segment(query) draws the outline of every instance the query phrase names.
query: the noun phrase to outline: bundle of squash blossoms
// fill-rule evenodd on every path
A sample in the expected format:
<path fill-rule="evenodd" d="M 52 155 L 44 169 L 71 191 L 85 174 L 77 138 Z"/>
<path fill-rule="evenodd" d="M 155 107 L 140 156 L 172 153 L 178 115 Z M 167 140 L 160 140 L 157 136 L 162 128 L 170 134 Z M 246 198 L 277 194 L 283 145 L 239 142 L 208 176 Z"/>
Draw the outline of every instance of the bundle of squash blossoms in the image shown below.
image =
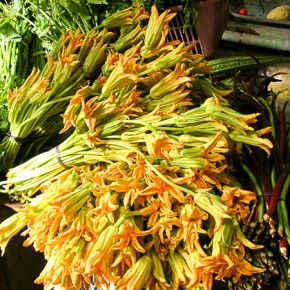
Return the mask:
<path fill-rule="evenodd" d="M 20 231 L 26 238 L 24 246 L 33 245 L 36 251 L 43 252 L 47 263 L 35 282 L 43 284 L 46 290 L 58 286 L 62 289 L 89 289 L 92 284 L 97 289 L 108 288 L 112 284 L 118 289 L 211 289 L 214 281 L 230 277 L 234 284 L 242 277 L 264 272 L 245 258 L 246 249 L 257 250 L 262 248 L 245 238 L 240 225 L 247 223 L 256 204 L 256 194 L 243 188 L 232 173 L 234 169 L 230 164 L 231 154 L 240 144 L 257 147 L 268 156 L 273 145 L 265 136 L 272 128 L 255 130 L 253 126 L 259 114 L 243 114 L 232 108 L 227 98 L 232 91 L 216 88 L 209 80 L 211 69 L 202 55 L 192 53 L 194 45 L 166 41 L 170 21 L 176 15 L 167 10 L 160 14 L 154 5 L 149 15 L 138 4 L 106 18 L 100 26 L 89 33 L 64 32 L 58 57 L 48 59 L 46 70 L 41 72 L 34 70 L 21 87 L 8 92 L 9 107 L 22 119 L 25 111 L 30 117 L 21 128 L 29 128 L 29 122 L 41 121 L 40 116 L 45 116 L 45 110 L 59 110 L 64 124 L 59 134 L 71 132 L 67 138 L 56 146 L 8 170 L 7 178 L 1 182 L 2 191 L 20 204 L 15 214 L 0 224 L 0 245 L 3 254 L 10 239 Z M 25 89 L 30 94 L 21 94 Z"/>

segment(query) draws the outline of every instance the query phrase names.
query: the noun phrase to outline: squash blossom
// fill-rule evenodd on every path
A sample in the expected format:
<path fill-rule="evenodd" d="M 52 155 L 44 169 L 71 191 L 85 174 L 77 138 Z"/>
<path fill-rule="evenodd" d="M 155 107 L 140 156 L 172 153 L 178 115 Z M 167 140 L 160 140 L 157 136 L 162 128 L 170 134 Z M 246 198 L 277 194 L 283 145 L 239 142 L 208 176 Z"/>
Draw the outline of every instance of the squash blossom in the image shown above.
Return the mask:
<path fill-rule="evenodd" d="M 25 213 L 20 212 L 15 214 L 14 214 L 3 222 L 1 223 L 0 228 L 0 241 L 1 255 L 3 256 L 5 252 L 6 247 L 9 242 L 11 238 L 21 231 L 27 224 L 29 220 L 29 219 Z"/>

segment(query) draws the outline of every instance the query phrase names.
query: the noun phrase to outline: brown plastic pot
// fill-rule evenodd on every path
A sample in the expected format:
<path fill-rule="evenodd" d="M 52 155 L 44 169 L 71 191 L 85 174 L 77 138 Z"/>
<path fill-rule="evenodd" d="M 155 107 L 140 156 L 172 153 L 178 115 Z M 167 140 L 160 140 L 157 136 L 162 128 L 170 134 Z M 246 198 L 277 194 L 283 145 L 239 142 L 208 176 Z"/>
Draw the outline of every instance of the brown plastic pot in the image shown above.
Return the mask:
<path fill-rule="evenodd" d="M 226 22 L 229 8 L 229 4 L 228 0 L 206 0 L 198 3 L 198 16 L 196 26 L 195 26 L 199 41 L 202 49 L 202 53 L 207 56 L 211 55 L 219 43 L 226 28 Z"/>
<path fill-rule="evenodd" d="M 202 53 L 206 56 L 210 56 L 213 52 L 219 43 L 226 28 L 226 24 L 229 7 L 229 0 L 205 0 L 203 1 L 199 1 L 197 5 L 197 13 L 198 11 L 197 20 L 195 26 L 184 28 L 184 23 L 183 6 L 181 5 L 170 7 L 171 11 L 176 13 L 176 17 L 173 18 L 169 24 L 169 32 L 167 38 L 168 41 L 179 40 L 187 44 L 192 43 L 196 43 L 193 53 Z"/>

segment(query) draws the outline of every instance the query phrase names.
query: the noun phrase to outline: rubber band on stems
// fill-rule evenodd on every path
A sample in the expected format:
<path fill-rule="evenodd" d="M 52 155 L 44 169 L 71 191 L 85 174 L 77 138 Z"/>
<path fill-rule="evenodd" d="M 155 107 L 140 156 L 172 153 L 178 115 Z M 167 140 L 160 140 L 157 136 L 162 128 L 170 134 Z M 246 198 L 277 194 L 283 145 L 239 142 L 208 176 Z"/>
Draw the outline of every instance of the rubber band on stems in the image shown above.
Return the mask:
<path fill-rule="evenodd" d="M 6 134 L 9 138 L 13 140 L 17 143 L 21 145 L 22 143 L 25 139 L 26 138 L 21 138 L 17 137 L 12 134 L 10 133 L 12 132 L 7 132 Z"/>
<path fill-rule="evenodd" d="M 59 148 L 57 145 L 55 148 L 55 153 L 57 160 L 61 166 L 65 168 L 65 169 L 69 169 L 70 167 L 67 166 L 63 161 L 60 156 Z"/>
<path fill-rule="evenodd" d="M 280 200 L 285 202 L 285 199 L 282 198 L 278 195 L 270 193 L 267 193 L 263 194 L 257 196 L 259 197 L 265 197 L 263 196 L 275 197 Z"/>

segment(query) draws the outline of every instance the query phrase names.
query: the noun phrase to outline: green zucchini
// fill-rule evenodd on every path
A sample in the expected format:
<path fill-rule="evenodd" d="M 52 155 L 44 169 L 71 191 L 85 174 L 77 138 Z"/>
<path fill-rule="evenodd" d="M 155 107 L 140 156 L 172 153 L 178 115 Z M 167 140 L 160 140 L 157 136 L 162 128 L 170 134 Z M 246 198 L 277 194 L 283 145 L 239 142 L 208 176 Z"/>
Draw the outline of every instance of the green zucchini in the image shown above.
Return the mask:
<path fill-rule="evenodd" d="M 243 56 L 225 57 L 214 59 L 209 60 L 208 63 L 212 68 L 213 73 L 213 77 L 220 80 L 233 76 L 238 72 L 249 72 L 253 73 L 253 71 L 257 71 L 261 68 L 272 64 L 279 63 L 290 62 L 290 57 L 282 56 L 275 56 L 256 56 L 255 57 L 249 56 Z"/>

